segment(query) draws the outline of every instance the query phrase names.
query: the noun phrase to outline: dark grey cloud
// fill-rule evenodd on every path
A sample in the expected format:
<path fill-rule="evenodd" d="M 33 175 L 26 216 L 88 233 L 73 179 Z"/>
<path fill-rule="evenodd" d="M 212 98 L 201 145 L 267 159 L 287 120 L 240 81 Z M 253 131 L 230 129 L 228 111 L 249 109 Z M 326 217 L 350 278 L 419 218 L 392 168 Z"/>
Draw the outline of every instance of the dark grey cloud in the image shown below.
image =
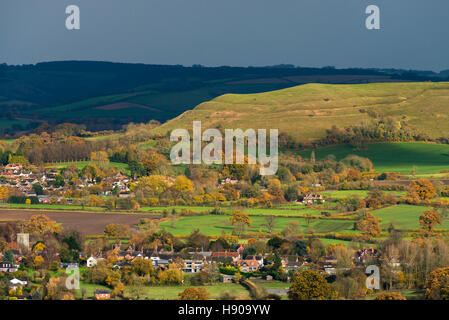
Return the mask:
<path fill-rule="evenodd" d="M 224 65 L 269 65 L 287 63 L 304 66 L 316 66 L 333 65 L 339 67 L 385 67 L 439 70 L 449 68 L 449 18 L 449 1 L 443 0 L 198 0 L 0 0 L 0 62 L 19 64 L 58 60 L 103 60 L 110 61 L 189 65 L 197 63 L 211 66 Z M 381 30 L 371 32 L 365 28 L 365 8 L 373 3 L 381 8 Z M 81 12 L 81 30 L 69 31 L 65 28 L 65 7 L 72 4 L 79 5 Z"/>

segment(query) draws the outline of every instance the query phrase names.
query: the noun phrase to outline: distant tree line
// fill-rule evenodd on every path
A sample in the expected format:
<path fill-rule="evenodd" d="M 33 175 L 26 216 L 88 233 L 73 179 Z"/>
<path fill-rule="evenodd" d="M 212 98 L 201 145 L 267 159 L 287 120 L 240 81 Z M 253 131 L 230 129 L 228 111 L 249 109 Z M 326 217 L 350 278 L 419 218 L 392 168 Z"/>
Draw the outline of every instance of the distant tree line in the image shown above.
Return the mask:
<path fill-rule="evenodd" d="M 365 143 L 376 142 L 395 142 L 418 141 L 431 141 L 428 135 L 419 132 L 404 121 L 397 120 L 390 117 L 382 118 L 378 118 L 377 113 L 367 111 L 374 119 L 358 125 L 341 128 L 334 126 L 326 131 L 326 136 L 311 143 L 298 140 L 286 133 L 279 134 L 279 146 L 285 150 L 294 150 L 306 148 L 313 148 L 330 145 L 338 145 L 343 144 L 358 147 L 363 147 Z M 449 143 L 449 137 L 436 138 L 436 141 L 442 143 Z M 362 108 L 360 111 L 364 113 L 367 112 Z"/>
<path fill-rule="evenodd" d="M 34 196 L 29 197 L 25 196 L 17 195 L 13 195 L 8 199 L 8 203 L 21 204 L 25 204 L 27 203 L 27 199 L 29 199 L 29 204 L 39 204 L 39 200 L 38 197 Z"/>
<path fill-rule="evenodd" d="M 40 147 L 36 147 L 29 150 L 25 153 L 26 158 L 32 163 L 52 162 L 57 161 L 73 161 L 80 160 L 89 159 L 91 152 L 95 151 L 95 147 L 92 143 L 73 144 L 57 143 L 53 143 Z"/>

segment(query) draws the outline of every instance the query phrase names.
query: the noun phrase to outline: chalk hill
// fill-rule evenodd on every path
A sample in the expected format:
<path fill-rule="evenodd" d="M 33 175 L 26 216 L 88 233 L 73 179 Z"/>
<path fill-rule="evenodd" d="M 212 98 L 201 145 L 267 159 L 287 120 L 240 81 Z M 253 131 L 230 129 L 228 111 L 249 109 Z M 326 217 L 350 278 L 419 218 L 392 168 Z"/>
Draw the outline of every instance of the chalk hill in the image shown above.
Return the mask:
<path fill-rule="evenodd" d="M 326 130 L 335 125 L 341 127 L 359 124 L 370 119 L 373 113 L 383 116 L 392 116 L 400 120 L 406 121 L 415 128 L 435 138 L 447 135 L 449 131 L 449 82 L 418 82 L 416 83 L 385 83 L 340 85 L 326 84 L 308 84 L 275 91 L 253 94 L 226 94 L 199 105 L 162 125 L 158 130 L 166 132 L 175 128 L 192 128 L 192 121 L 200 119 L 203 123 L 203 128 L 209 127 L 236 128 L 278 128 L 280 132 L 285 132 L 302 139 L 307 140 L 323 137 Z"/>

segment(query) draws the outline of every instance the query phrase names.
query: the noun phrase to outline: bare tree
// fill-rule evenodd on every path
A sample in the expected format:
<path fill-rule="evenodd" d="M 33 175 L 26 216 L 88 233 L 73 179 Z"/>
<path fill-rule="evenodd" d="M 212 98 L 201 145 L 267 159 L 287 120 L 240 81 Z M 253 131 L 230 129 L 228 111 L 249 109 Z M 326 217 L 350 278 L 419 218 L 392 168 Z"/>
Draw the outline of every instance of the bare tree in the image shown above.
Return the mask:
<path fill-rule="evenodd" d="M 275 229 L 276 223 L 275 216 L 271 215 L 267 216 L 265 218 L 266 223 L 262 224 L 262 226 L 266 226 L 268 229 L 270 234 L 271 232 L 272 234 L 274 227 Z"/>

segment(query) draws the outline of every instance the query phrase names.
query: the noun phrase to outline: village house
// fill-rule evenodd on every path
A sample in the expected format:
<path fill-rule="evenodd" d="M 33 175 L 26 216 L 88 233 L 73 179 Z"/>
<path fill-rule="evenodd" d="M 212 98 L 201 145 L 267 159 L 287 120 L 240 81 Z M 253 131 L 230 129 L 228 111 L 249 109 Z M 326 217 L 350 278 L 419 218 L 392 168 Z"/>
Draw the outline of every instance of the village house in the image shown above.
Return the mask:
<path fill-rule="evenodd" d="M 323 270 L 328 274 L 331 275 L 335 275 L 337 270 L 336 268 L 337 260 L 335 257 L 331 256 L 326 256 L 321 259 L 323 260 L 318 263 L 318 264 L 321 268 Z"/>
<path fill-rule="evenodd" d="M 263 256 L 259 255 L 255 255 L 257 256 L 248 256 L 244 259 L 247 260 L 253 260 L 257 261 L 260 267 L 262 267 L 264 264 L 264 260 Z"/>
<path fill-rule="evenodd" d="M 238 183 L 239 181 L 239 180 L 227 177 L 228 178 L 226 178 L 222 180 L 221 181 L 219 187 L 222 188 L 226 185 L 234 185 Z"/>
<path fill-rule="evenodd" d="M 202 270 L 204 265 L 204 262 L 199 260 L 184 260 L 184 263 L 183 272 L 188 273 L 196 273 Z"/>
<path fill-rule="evenodd" d="M 161 257 L 157 256 L 152 256 L 150 258 L 152 262 L 153 267 L 164 267 L 168 266 L 169 262 L 171 262 L 167 259 L 162 259 Z"/>
<path fill-rule="evenodd" d="M 297 261 L 287 261 L 284 267 L 287 271 L 294 271 L 299 268 L 302 264 L 302 263 L 296 260 Z"/>
<path fill-rule="evenodd" d="M 212 252 L 211 257 L 214 258 L 232 258 L 233 262 L 236 262 L 239 258 L 240 256 L 238 252 L 226 251 L 222 251 L 224 252 Z"/>
<path fill-rule="evenodd" d="M 39 195 L 38 197 L 39 203 L 44 204 L 50 204 L 51 202 L 51 197 L 47 195 Z"/>
<path fill-rule="evenodd" d="M 240 244 L 240 245 L 237 249 L 237 251 L 240 257 L 242 256 L 243 252 L 247 245 L 248 244 Z"/>
<path fill-rule="evenodd" d="M 109 290 L 100 289 L 96 289 L 94 292 L 94 297 L 95 295 L 96 300 L 107 300 L 111 298 L 111 291 Z"/>
<path fill-rule="evenodd" d="M 98 261 L 99 261 L 104 259 L 101 257 L 96 257 L 93 256 L 89 257 L 86 261 L 86 265 L 88 268 L 95 267 L 93 266 L 97 265 Z"/>
<path fill-rule="evenodd" d="M 16 262 L 20 262 L 22 259 L 22 253 L 20 249 L 19 250 L 15 249 L 13 249 L 9 251 L 13 254 L 14 260 L 15 258 Z M 15 241 L 14 244 L 15 245 L 16 245 Z"/>
<path fill-rule="evenodd" d="M 253 272 L 259 270 L 260 265 L 259 264 L 256 260 L 240 260 L 236 262 L 242 272 Z"/>
<path fill-rule="evenodd" d="M 359 250 L 355 253 L 355 261 L 358 262 L 365 262 L 368 260 L 377 258 L 377 250 L 371 247 L 371 248 L 366 249 L 366 248 Z"/>
<path fill-rule="evenodd" d="M 118 253 L 118 260 L 120 261 L 124 260 L 128 261 L 132 261 L 137 258 L 144 258 L 144 256 L 143 252 L 137 251 L 128 250 L 126 251 L 122 251 Z"/>
<path fill-rule="evenodd" d="M 23 167 L 23 165 L 21 164 L 7 164 L 4 169 L 10 171 L 14 171 L 18 172 L 17 171 L 22 169 Z"/>
<path fill-rule="evenodd" d="M 79 266 L 79 264 L 78 263 L 66 262 L 62 262 L 60 263 L 60 267 L 61 269 L 72 268 L 78 268 Z"/>
<path fill-rule="evenodd" d="M 2 177 L 0 184 L 3 187 L 10 187 L 27 197 L 38 197 L 41 204 L 50 204 L 54 202 L 59 203 L 65 202 L 72 203 L 72 200 L 61 196 L 70 189 L 69 184 L 65 178 L 66 186 L 55 186 L 51 183 L 56 181 L 56 176 L 59 175 L 59 171 L 54 169 L 48 170 L 43 170 L 37 173 L 34 173 L 25 168 L 20 164 L 9 164 L 0 168 L 0 177 Z M 119 192 L 119 196 L 125 198 L 131 196 L 129 185 L 133 180 L 120 173 L 114 178 L 110 178 L 111 182 L 112 188 L 118 187 Z M 96 185 L 96 181 L 91 181 L 85 177 L 82 177 L 76 181 L 74 186 L 79 189 L 88 188 Z M 34 183 L 42 186 L 43 194 L 37 194 L 33 188 Z M 110 190 L 104 190 L 102 194 L 106 196 L 112 194 L 112 189 Z"/>
<path fill-rule="evenodd" d="M 14 264 L 7 262 L 1 262 L 0 265 L 0 272 L 14 272 L 18 271 L 18 266 Z"/>
<path fill-rule="evenodd" d="M 305 204 L 321 203 L 326 202 L 321 194 L 318 194 L 310 193 L 303 197 L 299 197 L 297 202 L 301 202 Z"/>
<path fill-rule="evenodd" d="M 202 251 L 200 252 L 189 252 L 189 255 L 191 255 L 191 258 L 194 259 L 208 260 L 211 257 L 212 253 L 213 252 L 207 251 Z"/>
<path fill-rule="evenodd" d="M 123 191 L 119 193 L 119 197 L 122 198 L 127 198 L 131 197 L 131 193 L 128 191 Z"/>
<path fill-rule="evenodd" d="M 11 179 L 12 180 L 18 179 L 18 176 L 13 173 L 9 171 L 8 171 L 1 173 L 1 176 L 10 181 L 9 183 L 11 183 Z M 18 182 L 17 180 L 16 183 Z"/>
<path fill-rule="evenodd" d="M 10 280 L 9 285 L 10 289 L 15 291 L 20 285 L 22 288 L 26 286 L 28 282 L 26 281 L 24 281 L 14 278 Z"/>
<path fill-rule="evenodd" d="M 235 277 L 234 275 L 223 275 L 222 278 L 222 282 L 225 283 L 232 283 Z"/>

